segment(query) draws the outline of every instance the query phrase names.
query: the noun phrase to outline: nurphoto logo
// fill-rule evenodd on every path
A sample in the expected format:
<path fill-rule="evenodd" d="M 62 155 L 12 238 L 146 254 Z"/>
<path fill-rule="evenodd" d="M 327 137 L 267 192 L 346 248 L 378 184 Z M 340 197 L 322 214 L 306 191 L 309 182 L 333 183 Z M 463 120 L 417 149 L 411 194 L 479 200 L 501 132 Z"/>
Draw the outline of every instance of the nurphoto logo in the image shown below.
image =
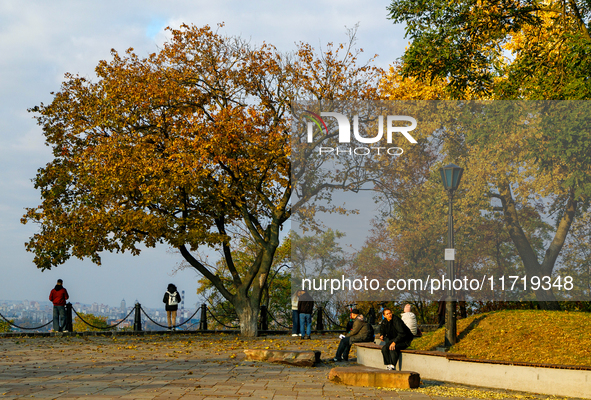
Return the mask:
<path fill-rule="evenodd" d="M 331 117 L 336 119 L 338 126 L 338 142 L 341 144 L 351 143 L 351 125 L 348 117 L 340 113 L 332 112 L 321 112 L 320 115 L 310 111 L 306 110 L 304 117 L 310 120 L 307 124 L 307 143 L 314 143 L 314 126 L 316 126 L 323 135 L 330 136 L 329 131 L 323 117 Z M 386 144 L 392 144 L 393 133 L 400 133 L 411 143 L 418 143 L 409 132 L 417 128 L 417 122 L 415 118 L 409 116 L 391 115 L 386 116 Z M 353 148 L 327 147 L 323 146 L 318 148 L 320 154 L 334 153 L 337 155 L 341 154 L 358 155 L 368 155 L 373 152 L 377 154 L 402 155 L 403 149 L 399 147 L 357 147 Z M 372 144 L 377 143 L 383 139 L 384 135 L 384 117 L 380 115 L 378 118 L 377 134 L 373 137 L 365 137 L 360 134 L 359 125 L 359 115 L 353 115 L 353 136 L 356 141 L 363 144 Z M 409 122 L 411 125 L 395 126 L 393 123 L 398 121 Z"/>

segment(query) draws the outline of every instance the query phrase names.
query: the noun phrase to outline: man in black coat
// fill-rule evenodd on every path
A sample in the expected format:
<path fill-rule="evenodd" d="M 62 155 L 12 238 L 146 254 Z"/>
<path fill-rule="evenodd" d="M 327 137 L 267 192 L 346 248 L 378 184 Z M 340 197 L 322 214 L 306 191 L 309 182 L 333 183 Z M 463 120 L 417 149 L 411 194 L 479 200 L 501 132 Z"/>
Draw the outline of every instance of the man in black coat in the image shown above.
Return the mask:
<path fill-rule="evenodd" d="M 410 330 L 399 317 L 394 315 L 390 309 L 384 309 L 383 313 L 384 318 L 380 326 L 380 339 L 385 342 L 382 348 L 382 354 L 384 363 L 388 370 L 396 370 L 396 365 L 399 359 L 401 350 L 403 350 L 409 347 L 414 337 Z"/>
<path fill-rule="evenodd" d="M 314 305 L 314 300 L 306 290 L 302 290 L 302 294 L 298 297 L 298 311 L 300 318 L 300 330 L 302 339 L 311 339 L 312 313 Z"/>

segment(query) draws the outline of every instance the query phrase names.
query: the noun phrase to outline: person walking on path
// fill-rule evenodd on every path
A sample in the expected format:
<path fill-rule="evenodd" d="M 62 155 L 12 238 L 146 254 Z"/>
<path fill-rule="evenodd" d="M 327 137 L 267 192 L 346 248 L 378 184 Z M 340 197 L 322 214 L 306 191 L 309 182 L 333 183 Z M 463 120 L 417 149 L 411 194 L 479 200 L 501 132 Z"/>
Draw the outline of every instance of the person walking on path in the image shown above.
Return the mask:
<path fill-rule="evenodd" d="M 338 347 L 334 360 L 336 362 L 343 361 L 348 361 L 349 352 L 353 343 L 366 342 L 373 342 L 374 338 L 374 333 L 373 328 L 369 323 L 365 321 L 363 316 L 358 309 L 352 309 L 350 316 L 353 321 L 353 326 L 350 332 L 345 335 L 340 335 L 341 340 Z"/>
<path fill-rule="evenodd" d="M 313 311 L 314 303 L 313 299 L 307 291 L 303 290 L 298 300 L 298 312 L 300 316 L 300 332 L 303 339 L 311 339 L 312 312 Z"/>
<path fill-rule="evenodd" d="M 165 309 L 167 314 L 168 330 L 175 330 L 176 320 L 176 316 L 178 308 L 178 305 L 181 301 L 181 297 L 177 290 L 176 286 L 170 282 L 162 300 L 165 304 Z"/>
<path fill-rule="evenodd" d="M 301 291 L 296 291 L 293 295 L 291 299 L 292 313 L 292 337 L 302 336 L 301 335 L 299 327 L 299 320 L 300 318 L 298 310 L 298 300 L 299 296 L 304 292 Z"/>
<path fill-rule="evenodd" d="M 403 350 L 409 347 L 414 337 L 410 330 L 399 317 L 394 315 L 390 309 L 384 309 L 383 313 L 385 318 L 382 322 L 380 328 L 380 339 L 385 342 L 382 348 L 383 361 L 388 370 L 396 370 L 396 365 L 399 359 L 401 350 Z"/>
<path fill-rule="evenodd" d="M 412 334 L 416 337 L 420 336 L 419 332 L 416 318 L 415 314 L 411 311 L 411 305 L 407 303 L 404 307 L 404 313 L 401 314 L 401 318 L 407 327 L 411 330 Z"/>
<path fill-rule="evenodd" d="M 63 280 L 58 278 L 56 286 L 50 291 L 49 299 L 53 304 L 53 332 L 64 332 L 66 325 L 66 312 L 65 310 L 66 302 L 69 298 L 69 295 L 67 291 L 63 286 Z"/>

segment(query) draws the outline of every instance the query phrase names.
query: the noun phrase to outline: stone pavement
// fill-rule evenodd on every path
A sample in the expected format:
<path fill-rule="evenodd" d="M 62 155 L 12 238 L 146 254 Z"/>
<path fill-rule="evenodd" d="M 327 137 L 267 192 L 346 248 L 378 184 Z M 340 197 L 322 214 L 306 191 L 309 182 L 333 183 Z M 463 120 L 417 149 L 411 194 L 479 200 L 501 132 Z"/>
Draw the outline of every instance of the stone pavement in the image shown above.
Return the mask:
<path fill-rule="evenodd" d="M 20 338 L 0 338 L 0 399 L 195 399 L 258 399 L 289 400 L 336 399 L 340 400 L 381 399 L 421 400 L 451 398 L 445 393 L 446 385 L 430 383 L 444 390 L 435 395 L 416 390 L 398 391 L 375 388 L 350 387 L 331 383 L 327 379 L 328 372 L 336 363 L 326 361 L 314 368 L 296 367 L 245 361 L 242 350 L 248 348 L 293 349 L 321 349 L 323 359 L 333 358 L 338 342 L 333 335 L 310 341 L 294 340 L 287 336 L 249 339 L 226 335 L 172 335 L 112 336 L 68 336 Z M 456 398 L 526 398 L 530 397 L 512 393 L 494 393 L 472 388 L 459 395 L 449 386 L 450 394 Z"/>

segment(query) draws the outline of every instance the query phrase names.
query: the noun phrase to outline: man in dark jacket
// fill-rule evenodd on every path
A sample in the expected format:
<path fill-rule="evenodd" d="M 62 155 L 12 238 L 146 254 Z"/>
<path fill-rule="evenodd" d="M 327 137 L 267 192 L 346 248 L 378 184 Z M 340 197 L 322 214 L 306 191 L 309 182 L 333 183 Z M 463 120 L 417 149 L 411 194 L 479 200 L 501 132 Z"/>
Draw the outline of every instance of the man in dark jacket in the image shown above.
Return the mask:
<path fill-rule="evenodd" d="M 396 365 L 399 359 L 401 350 L 403 350 L 409 347 L 414 337 L 410 330 L 399 317 L 394 315 L 390 309 L 384 309 L 383 313 L 384 318 L 380 326 L 380 339 L 385 342 L 382 348 L 383 361 L 388 370 L 396 370 Z"/>
<path fill-rule="evenodd" d="M 302 293 L 298 299 L 298 312 L 300 316 L 300 329 L 301 335 L 303 339 L 311 339 L 312 312 L 313 311 L 314 303 L 313 299 L 307 291 L 303 290 Z"/>
<path fill-rule="evenodd" d="M 49 296 L 49 300 L 53 302 L 53 332 L 63 332 L 66 324 L 66 310 L 65 312 L 66 301 L 69 297 L 67 290 L 63 287 L 63 283 L 62 279 L 58 279 L 54 289 L 52 289 Z"/>
<path fill-rule="evenodd" d="M 351 331 L 345 335 L 341 335 L 341 340 L 338 347 L 334 361 L 337 362 L 342 360 L 347 361 L 350 350 L 353 343 L 366 342 L 372 342 L 374 339 L 373 327 L 365 321 L 363 316 L 358 309 L 353 309 L 350 316 L 353 321 L 353 323 Z"/>

